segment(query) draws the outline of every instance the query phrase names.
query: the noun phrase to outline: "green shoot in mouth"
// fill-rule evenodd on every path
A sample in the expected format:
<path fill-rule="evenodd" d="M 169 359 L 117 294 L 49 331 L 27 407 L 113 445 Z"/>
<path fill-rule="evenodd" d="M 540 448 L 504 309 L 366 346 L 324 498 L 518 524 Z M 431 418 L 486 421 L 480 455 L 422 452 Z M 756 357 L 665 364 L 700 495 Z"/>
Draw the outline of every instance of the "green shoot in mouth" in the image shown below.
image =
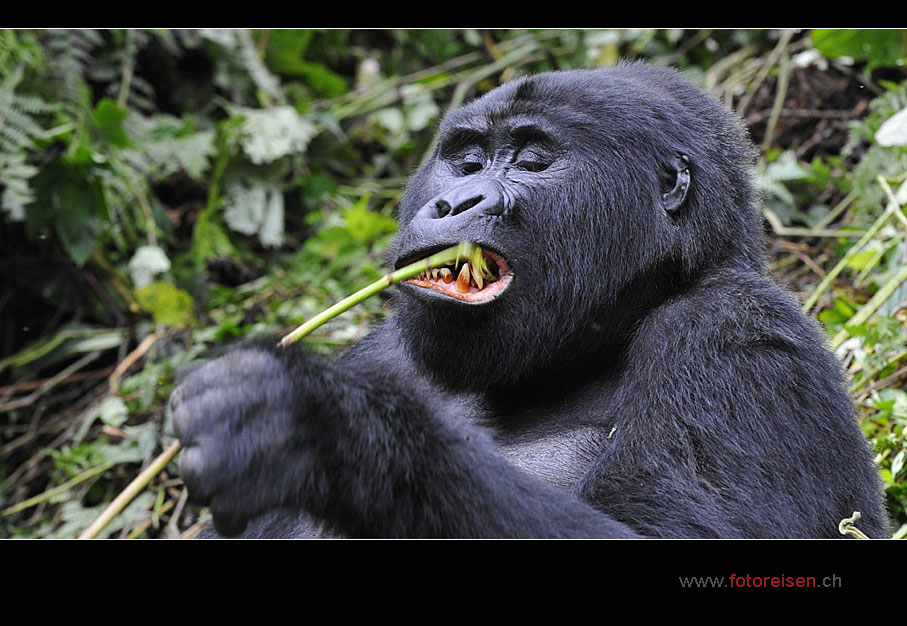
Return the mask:
<path fill-rule="evenodd" d="M 485 277 L 490 274 L 481 248 L 469 242 L 462 242 L 457 245 L 443 250 L 390 273 L 373 283 L 342 300 L 309 320 L 282 338 L 278 345 L 285 346 L 296 341 L 338 315 L 382 290 L 397 283 L 414 277 L 446 264 L 456 264 L 465 259 Z"/>

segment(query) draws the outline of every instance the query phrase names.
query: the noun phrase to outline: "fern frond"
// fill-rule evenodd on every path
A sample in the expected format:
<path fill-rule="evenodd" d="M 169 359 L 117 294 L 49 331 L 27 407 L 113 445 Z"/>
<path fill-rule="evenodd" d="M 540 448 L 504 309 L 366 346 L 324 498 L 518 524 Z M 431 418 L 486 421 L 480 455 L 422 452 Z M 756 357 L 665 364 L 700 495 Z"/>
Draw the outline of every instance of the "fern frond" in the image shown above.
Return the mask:
<path fill-rule="evenodd" d="M 22 221 L 24 217 L 24 207 L 34 199 L 29 183 L 29 179 L 39 172 L 37 167 L 27 164 L 25 152 L 21 152 L 13 154 L 0 153 L 0 186 L 4 186 L 3 193 L 0 199 L 0 207 L 12 221 Z"/>
<path fill-rule="evenodd" d="M 20 94 L 16 92 L 23 78 L 25 65 L 19 64 L 11 73 L 7 74 L 0 85 L 0 185 L 4 189 L 0 201 L 0 208 L 11 220 L 18 221 L 24 220 L 24 206 L 34 199 L 29 183 L 30 179 L 38 173 L 38 169 L 27 162 L 29 152 L 35 148 L 34 140 L 45 136 L 45 129 L 35 116 L 52 111 L 55 107 L 36 96 Z"/>
<path fill-rule="evenodd" d="M 7 76 L 20 66 L 32 67 L 38 65 L 42 59 L 41 49 L 32 33 L 19 33 L 12 29 L 0 29 L 0 76 Z"/>
<path fill-rule="evenodd" d="M 20 65 L 4 79 L 0 87 L 0 153 L 12 154 L 22 150 L 28 150 L 34 147 L 34 139 L 42 137 L 45 131 L 42 125 L 33 118 L 33 116 L 54 110 L 54 106 L 35 96 L 18 94 L 16 90 L 23 76 L 23 67 Z"/>
<path fill-rule="evenodd" d="M 47 30 L 45 47 L 50 61 L 50 81 L 54 88 L 55 97 L 72 117 L 77 118 L 82 114 L 86 103 L 86 86 L 83 76 L 93 59 L 93 52 L 104 43 L 103 37 L 95 30 L 84 29 Z"/>
<path fill-rule="evenodd" d="M 251 81 L 252 86 L 256 88 L 264 97 L 265 102 L 257 103 L 267 105 L 273 103 L 283 104 L 285 100 L 283 96 L 279 80 L 266 66 L 260 57 L 257 48 L 249 30 L 239 29 L 201 29 L 197 32 L 201 37 L 213 42 L 229 51 L 235 54 L 224 57 L 229 69 L 240 77 Z M 233 73 L 228 77 L 224 76 L 223 83 L 232 82 Z"/>

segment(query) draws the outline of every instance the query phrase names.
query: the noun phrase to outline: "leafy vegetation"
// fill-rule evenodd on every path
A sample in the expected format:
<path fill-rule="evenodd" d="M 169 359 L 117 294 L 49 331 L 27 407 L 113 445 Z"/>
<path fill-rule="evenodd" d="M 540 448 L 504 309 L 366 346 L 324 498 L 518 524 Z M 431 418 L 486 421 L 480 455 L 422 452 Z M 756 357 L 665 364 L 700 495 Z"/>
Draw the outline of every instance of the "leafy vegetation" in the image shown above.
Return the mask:
<path fill-rule="evenodd" d="M 677 66 L 743 115 L 764 155 L 759 167 L 772 270 L 822 323 L 848 375 L 863 429 L 875 449 L 897 536 L 907 529 L 907 324 L 907 216 L 907 91 L 904 31 L 625 30 L 621 31 L 413 31 L 203 30 L 0 30 L 0 306 L 0 537 L 72 537 L 82 533 L 131 479 L 173 440 L 165 403 L 178 372 L 217 347 L 246 337 L 276 337 L 382 275 L 382 254 L 394 232 L 393 211 L 408 175 L 430 150 L 434 124 L 445 111 L 523 73 L 609 64 L 628 57 Z M 191 535 L 207 515 L 188 504 L 172 463 L 101 532 L 104 537 L 167 537 Z M 384 311 L 382 299 L 370 299 L 305 338 L 310 349 L 335 353 L 359 339 Z"/>

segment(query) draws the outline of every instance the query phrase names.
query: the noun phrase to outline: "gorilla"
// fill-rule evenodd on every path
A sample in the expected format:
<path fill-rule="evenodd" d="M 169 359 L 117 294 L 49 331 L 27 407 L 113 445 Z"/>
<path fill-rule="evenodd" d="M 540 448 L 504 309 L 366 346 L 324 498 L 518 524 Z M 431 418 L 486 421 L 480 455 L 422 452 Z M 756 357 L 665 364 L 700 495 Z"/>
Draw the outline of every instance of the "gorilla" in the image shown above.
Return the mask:
<path fill-rule="evenodd" d="M 183 444 L 180 471 L 193 501 L 210 506 L 217 536 L 730 538 L 837 537 L 840 520 L 861 511 L 859 529 L 875 538 L 888 533 L 877 469 L 843 385 L 842 372 L 816 324 L 799 312 L 798 303 L 765 274 L 759 205 L 752 178 L 755 151 L 739 118 L 670 69 L 628 62 L 608 69 L 544 73 L 511 81 L 445 116 L 434 152 L 412 177 L 398 211 L 399 231 L 387 260 L 396 268 L 465 240 L 482 248 L 481 256 L 427 272 L 394 288 L 392 316 L 339 359 L 319 358 L 298 347 L 246 344 L 198 368 L 175 389 L 170 403 L 176 431 Z"/>

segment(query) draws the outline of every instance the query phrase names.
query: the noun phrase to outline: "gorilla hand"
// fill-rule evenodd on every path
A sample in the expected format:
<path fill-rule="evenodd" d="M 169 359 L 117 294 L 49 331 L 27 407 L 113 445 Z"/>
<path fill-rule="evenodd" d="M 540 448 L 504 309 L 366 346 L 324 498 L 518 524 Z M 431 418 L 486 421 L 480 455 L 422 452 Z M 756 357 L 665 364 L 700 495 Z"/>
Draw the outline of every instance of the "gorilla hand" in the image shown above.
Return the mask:
<path fill-rule="evenodd" d="M 348 536 L 373 537 L 633 536 L 632 532 L 569 494 L 536 481 L 505 462 L 487 433 L 459 419 L 456 405 L 442 406 L 425 385 L 415 386 L 391 371 L 363 361 L 326 362 L 295 348 L 254 347 L 237 350 L 200 368 L 175 390 L 171 400 L 176 432 L 184 446 L 180 469 L 192 500 L 210 505 L 217 533 L 230 536 L 242 533 L 250 519 L 275 508 L 302 511 Z"/>
<path fill-rule="evenodd" d="M 310 383 L 296 371 L 291 381 L 287 360 L 264 348 L 242 348 L 209 363 L 192 373 L 172 394 L 171 405 L 176 433 L 183 447 L 180 463 L 181 475 L 194 502 L 210 505 L 217 533 L 230 536 L 241 533 L 250 519 L 268 510 L 292 504 L 296 489 L 282 481 L 282 477 L 311 477 L 311 459 L 305 444 L 300 416 L 306 412 L 304 394 L 293 391 Z"/>

